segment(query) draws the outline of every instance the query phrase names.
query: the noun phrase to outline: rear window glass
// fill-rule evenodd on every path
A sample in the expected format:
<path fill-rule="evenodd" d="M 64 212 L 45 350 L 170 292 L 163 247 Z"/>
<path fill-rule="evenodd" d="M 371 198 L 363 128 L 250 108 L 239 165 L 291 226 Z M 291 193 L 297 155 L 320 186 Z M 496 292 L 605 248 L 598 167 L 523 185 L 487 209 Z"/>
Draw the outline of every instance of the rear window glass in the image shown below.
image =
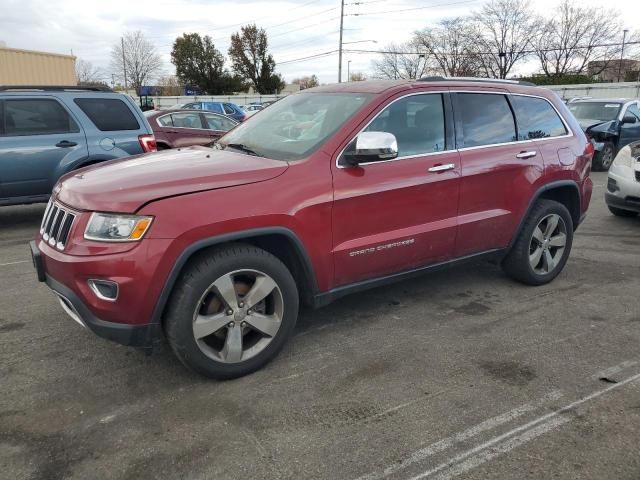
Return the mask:
<path fill-rule="evenodd" d="M 524 140 L 544 138 L 561 136 L 567 134 L 566 128 L 555 110 L 546 100 L 539 98 L 514 95 L 512 97 L 518 125 L 518 132 L 519 140 Z"/>
<path fill-rule="evenodd" d="M 464 139 L 463 146 L 470 147 L 513 142 L 516 138 L 515 123 L 511 109 L 505 96 L 500 94 L 490 94 L 460 93 L 457 94 Z"/>
<path fill-rule="evenodd" d="M 75 132 L 79 132 L 79 128 L 67 112 L 56 100 L 48 99 L 25 99 L 23 100 L 8 100 L 5 102 L 4 121 L 5 135 L 32 135 L 61 134 Z"/>
<path fill-rule="evenodd" d="M 89 118 L 99 130 L 104 131 L 139 130 L 140 126 L 134 115 L 128 106 L 121 99 L 101 98 L 77 98 L 74 101 L 78 106 Z"/>

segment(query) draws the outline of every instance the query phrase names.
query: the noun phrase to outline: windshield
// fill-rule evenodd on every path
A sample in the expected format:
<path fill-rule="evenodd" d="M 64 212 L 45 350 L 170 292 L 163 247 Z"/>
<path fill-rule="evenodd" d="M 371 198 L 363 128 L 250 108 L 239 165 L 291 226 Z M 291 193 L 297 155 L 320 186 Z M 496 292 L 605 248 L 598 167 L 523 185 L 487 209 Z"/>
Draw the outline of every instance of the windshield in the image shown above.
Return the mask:
<path fill-rule="evenodd" d="M 578 120 L 592 120 L 607 121 L 614 120 L 617 116 L 621 107 L 621 103 L 589 102 L 580 102 L 567 105 L 569 109 Z"/>
<path fill-rule="evenodd" d="M 278 160 L 297 160 L 305 157 L 319 147 L 371 98 L 371 94 L 351 93 L 304 93 L 287 96 L 225 135 L 217 144 L 219 148 L 235 148 L 261 156 Z"/>

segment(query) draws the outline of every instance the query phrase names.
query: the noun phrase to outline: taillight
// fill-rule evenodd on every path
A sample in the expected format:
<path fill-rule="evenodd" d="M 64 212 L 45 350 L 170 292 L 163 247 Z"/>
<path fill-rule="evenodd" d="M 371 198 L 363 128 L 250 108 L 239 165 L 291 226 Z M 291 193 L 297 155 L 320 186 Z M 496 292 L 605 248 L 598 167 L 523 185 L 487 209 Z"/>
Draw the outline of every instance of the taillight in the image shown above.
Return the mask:
<path fill-rule="evenodd" d="M 141 135 L 138 137 L 141 146 L 144 153 L 155 152 L 157 151 L 157 146 L 156 141 L 154 135 Z"/>
<path fill-rule="evenodd" d="M 590 158 L 594 156 L 595 150 L 593 143 L 589 140 L 585 146 L 585 149 L 583 155 Z"/>

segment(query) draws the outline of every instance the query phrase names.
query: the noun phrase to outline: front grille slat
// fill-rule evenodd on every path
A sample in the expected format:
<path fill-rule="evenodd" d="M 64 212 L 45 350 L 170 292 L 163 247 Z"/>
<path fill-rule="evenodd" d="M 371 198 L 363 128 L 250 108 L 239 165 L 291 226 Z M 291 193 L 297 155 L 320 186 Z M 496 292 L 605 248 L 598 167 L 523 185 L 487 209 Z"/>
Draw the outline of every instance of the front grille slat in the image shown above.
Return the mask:
<path fill-rule="evenodd" d="M 50 205 L 47 206 L 43 220 L 41 229 L 42 239 L 50 245 L 60 250 L 64 250 L 71 230 L 76 217 L 76 214 L 59 205 L 58 202 L 50 201 Z"/>

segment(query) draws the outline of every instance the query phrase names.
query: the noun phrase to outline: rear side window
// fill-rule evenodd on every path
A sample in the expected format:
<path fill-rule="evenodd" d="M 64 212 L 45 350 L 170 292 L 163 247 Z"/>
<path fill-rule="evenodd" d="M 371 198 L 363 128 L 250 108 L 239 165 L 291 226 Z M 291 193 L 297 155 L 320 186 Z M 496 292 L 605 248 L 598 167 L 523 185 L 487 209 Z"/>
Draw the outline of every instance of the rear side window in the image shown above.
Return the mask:
<path fill-rule="evenodd" d="M 208 102 L 206 103 L 205 104 L 205 109 L 212 112 L 219 113 L 223 113 L 223 110 L 221 104 L 213 102 Z"/>
<path fill-rule="evenodd" d="M 556 111 L 547 101 L 541 98 L 513 95 L 512 98 L 518 125 L 518 140 L 525 140 L 545 138 L 566 135 L 567 131 Z"/>
<path fill-rule="evenodd" d="M 171 115 L 166 115 L 159 117 L 157 120 L 159 124 L 160 125 L 164 127 L 169 127 L 173 126 Z"/>
<path fill-rule="evenodd" d="M 56 100 L 48 99 L 25 99 L 23 100 L 6 100 L 4 107 L 4 115 L 5 135 L 32 135 L 61 134 L 75 132 L 79 132 L 78 126 L 65 109 Z"/>
<path fill-rule="evenodd" d="M 140 126 L 130 108 L 121 99 L 103 98 L 77 98 L 73 100 L 78 106 L 89 118 L 100 131 L 140 130 Z"/>
<path fill-rule="evenodd" d="M 231 105 L 227 104 L 225 104 L 223 105 L 224 109 L 224 113 L 230 115 L 231 115 L 237 112 L 235 110 Z"/>
<path fill-rule="evenodd" d="M 378 115 L 364 131 L 372 131 L 389 132 L 395 136 L 398 143 L 398 156 L 403 157 L 436 152 L 445 150 L 445 124 L 442 94 L 423 94 L 413 95 L 393 102 Z"/>
<path fill-rule="evenodd" d="M 511 109 L 505 96 L 500 94 L 464 93 L 458 93 L 458 110 L 457 114 L 462 125 L 463 137 L 463 147 L 471 147 L 512 142 L 516 140 L 516 132 L 514 119 Z"/>

